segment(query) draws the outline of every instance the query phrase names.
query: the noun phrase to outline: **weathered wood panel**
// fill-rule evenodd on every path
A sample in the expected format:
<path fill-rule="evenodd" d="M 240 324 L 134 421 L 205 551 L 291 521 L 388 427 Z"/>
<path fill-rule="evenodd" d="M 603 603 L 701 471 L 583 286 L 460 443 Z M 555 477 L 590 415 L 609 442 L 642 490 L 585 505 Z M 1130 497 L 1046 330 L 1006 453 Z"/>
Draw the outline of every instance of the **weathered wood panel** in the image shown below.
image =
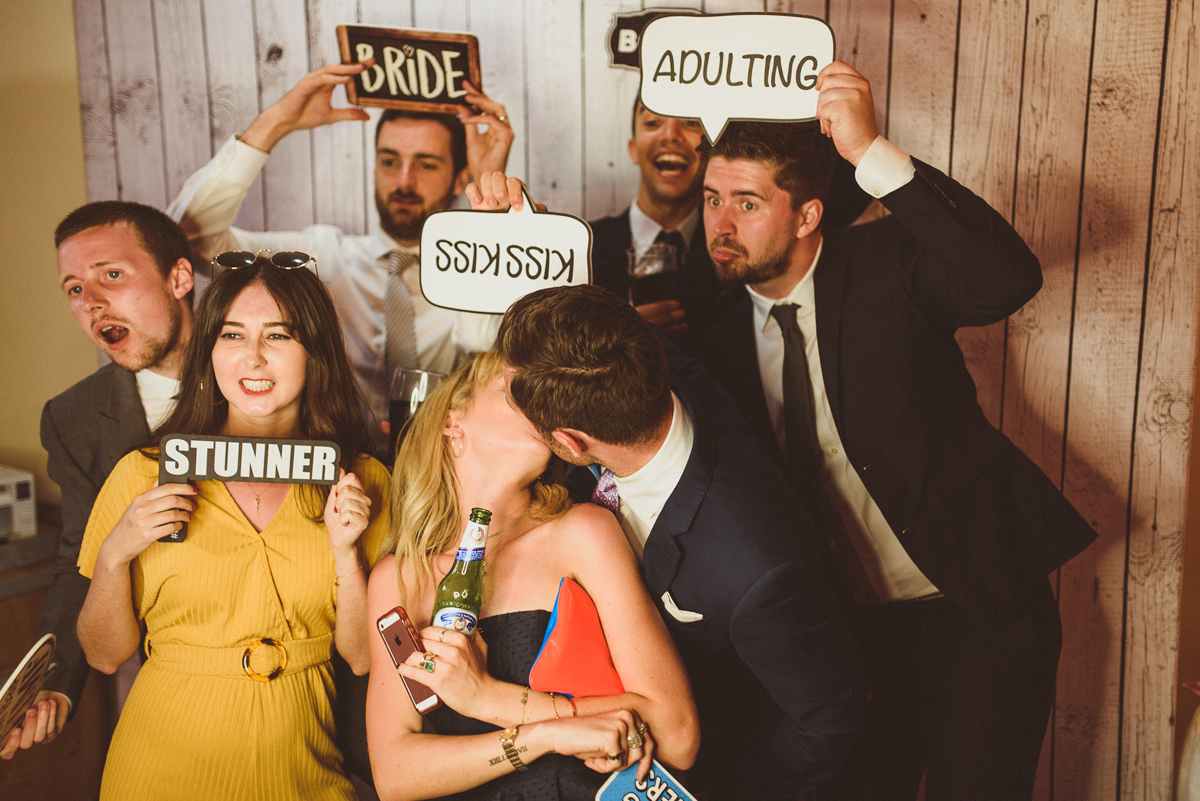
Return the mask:
<path fill-rule="evenodd" d="M 901 149 L 944 171 L 949 170 L 955 91 L 954 79 L 957 45 L 958 0 L 895 0 L 894 7 L 889 102 L 888 138 Z"/>
<path fill-rule="evenodd" d="M 136 201 L 161 208 L 167 204 L 159 81 L 151 0 L 122 0 L 105 4 L 105 18 L 113 116 L 120 199 Z"/>
<path fill-rule="evenodd" d="M 1026 0 L 997 0 L 993 2 L 964 4 L 961 13 L 950 174 L 1011 220 L 1017 152 L 1017 142 L 1021 94 L 1021 64 L 1025 35 Z M 1001 427 L 1006 323 L 1000 322 L 986 327 L 961 330 L 957 337 L 977 386 L 977 396 L 991 424 Z"/>
<path fill-rule="evenodd" d="M 1171 4 L 1163 72 L 1165 77 L 1159 110 L 1155 178 L 1134 447 L 1129 550 L 1122 740 L 1121 798 L 1126 799 L 1157 799 L 1172 782 L 1173 729 L 1175 723 L 1176 653 L 1179 637 L 1179 598 L 1187 487 L 1180 479 L 1187 475 L 1192 418 L 1197 311 L 1197 269 L 1200 261 L 1200 165 L 1194 145 L 1200 138 L 1200 44 L 1197 34 L 1200 12 L 1194 0 L 1179 0 Z M 1137 29 L 1145 29 L 1146 60 L 1154 57 L 1149 37 L 1160 18 L 1148 14 L 1138 20 Z"/>
<path fill-rule="evenodd" d="M 582 9 L 576 4 L 530 3 L 525 6 L 526 58 L 528 79 L 536 81 L 537 89 L 527 93 L 526 171 L 531 195 L 551 208 L 579 215 L 583 213 L 584 180 L 583 129 L 582 20 Z"/>
<path fill-rule="evenodd" d="M 79 74 L 81 114 L 88 199 L 92 201 L 118 198 L 120 193 L 111 91 L 111 76 L 108 63 L 108 44 L 104 19 L 104 2 L 95 0 L 75 0 L 75 13 L 77 53 Z"/>
<path fill-rule="evenodd" d="M 372 119 L 362 126 L 364 161 L 364 190 L 367 194 L 364 204 L 368 210 L 366 217 L 367 231 L 373 233 L 379 230 L 378 215 L 375 210 L 374 195 L 374 161 L 376 124 L 383 110 L 378 108 L 367 108 Z M 390 0 L 360 0 L 360 23 L 382 27 L 408 28 L 413 26 L 411 5 Z"/>
<path fill-rule="evenodd" d="M 834 32 L 837 58 L 852 66 L 871 82 L 877 123 L 884 136 L 888 134 L 888 86 L 891 58 L 892 0 L 830 0 L 828 21 Z"/>
<path fill-rule="evenodd" d="M 211 122 L 205 49 L 196 45 L 196 33 L 205 31 L 201 0 L 154 0 L 153 8 L 155 38 L 159 53 L 158 64 L 162 110 L 162 133 L 167 199 L 173 198 L 198 165 L 204 164 L 211 155 Z"/>
<path fill-rule="evenodd" d="M 367 207 L 365 203 L 364 146 L 359 123 L 343 122 L 314 129 L 311 133 L 312 140 L 313 187 L 315 220 L 335 225 L 350 233 L 359 234 L 366 232 Z M 308 0 L 308 16 L 309 62 L 314 70 L 326 64 L 341 61 L 336 35 L 336 25 L 357 22 L 357 0 Z M 334 89 L 333 104 L 337 107 L 349 106 L 344 87 Z"/>
<path fill-rule="evenodd" d="M 256 0 L 254 6 L 260 107 L 265 109 L 279 99 L 310 71 L 305 0 Z M 264 227 L 268 230 L 289 230 L 298 229 L 316 222 L 313 192 L 311 131 L 298 131 L 287 136 L 276 145 L 262 173 L 265 206 Z"/>
<path fill-rule="evenodd" d="M 255 47 L 254 19 L 252 6 L 240 0 L 204 0 L 203 10 L 206 31 L 211 29 L 213 34 L 203 37 L 208 69 L 208 94 L 211 119 L 211 151 L 215 153 L 229 138 L 245 130 L 260 112 Z M 239 227 L 249 230 L 265 230 L 263 185 L 260 176 L 251 188 L 234 223 Z"/>
<path fill-rule="evenodd" d="M 527 139 L 526 88 L 525 50 L 526 46 L 523 19 L 506 4 L 475 0 L 470 7 L 472 32 L 479 38 L 481 67 L 483 73 L 484 89 L 490 98 L 504 105 L 515 137 L 508 161 L 507 172 L 524 179 L 527 174 L 525 143 Z"/>

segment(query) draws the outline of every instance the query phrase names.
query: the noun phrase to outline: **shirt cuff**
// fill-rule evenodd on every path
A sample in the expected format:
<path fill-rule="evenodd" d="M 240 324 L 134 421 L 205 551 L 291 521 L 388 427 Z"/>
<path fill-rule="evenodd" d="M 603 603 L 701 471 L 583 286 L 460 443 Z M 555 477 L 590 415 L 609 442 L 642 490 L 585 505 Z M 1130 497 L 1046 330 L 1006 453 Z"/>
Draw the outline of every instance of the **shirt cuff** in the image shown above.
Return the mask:
<path fill-rule="evenodd" d="M 218 153 L 214 160 L 220 163 L 227 179 L 248 187 L 252 184 L 267 162 L 269 154 L 243 142 L 234 135 Z"/>
<path fill-rule="evenodd" d="M 876 198 L 880 198 L 908 183 L 916 173 L 910 156 L 880 135 L 874 141 L 867 150 L 856 169 L 855 178 L 860 187 L 868 194 Z"/>

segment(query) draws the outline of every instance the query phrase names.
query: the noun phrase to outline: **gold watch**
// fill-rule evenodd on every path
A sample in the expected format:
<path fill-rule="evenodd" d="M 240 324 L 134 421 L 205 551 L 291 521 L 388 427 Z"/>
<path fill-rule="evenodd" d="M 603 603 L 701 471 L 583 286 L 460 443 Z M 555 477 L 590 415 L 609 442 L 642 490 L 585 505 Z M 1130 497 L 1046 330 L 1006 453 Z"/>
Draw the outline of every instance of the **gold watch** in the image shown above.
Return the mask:
<path fill-rule="evenodd" d="M 507 728 L 502 731 L 500 736 L 500 740 L 504 753 L 507 758 L 517 771 L 523 771 L 527 769 L 527 765 L 522 760 L 514 746 L 514 743 L 519 731 L 519 726 Z"/>

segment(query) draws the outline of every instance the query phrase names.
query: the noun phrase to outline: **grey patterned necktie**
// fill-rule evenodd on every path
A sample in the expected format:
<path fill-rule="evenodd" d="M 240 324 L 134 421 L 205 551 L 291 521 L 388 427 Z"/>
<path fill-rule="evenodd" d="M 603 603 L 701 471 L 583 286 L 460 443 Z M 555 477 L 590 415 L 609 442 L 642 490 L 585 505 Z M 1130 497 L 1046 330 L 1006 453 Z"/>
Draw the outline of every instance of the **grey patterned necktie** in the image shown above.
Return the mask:
<path fill-rule="evenodd" d="M 401 277 L 404 272 L 417 260 L 414 255 L 397 250 L 388 253 L 389 273 L 384 301 L 386 333 L 385 367 L 387 372 L 385 380 L 389 385 L 396 368 L 419 368 L 416 340 L 414 307 L 411 296 Z"/>

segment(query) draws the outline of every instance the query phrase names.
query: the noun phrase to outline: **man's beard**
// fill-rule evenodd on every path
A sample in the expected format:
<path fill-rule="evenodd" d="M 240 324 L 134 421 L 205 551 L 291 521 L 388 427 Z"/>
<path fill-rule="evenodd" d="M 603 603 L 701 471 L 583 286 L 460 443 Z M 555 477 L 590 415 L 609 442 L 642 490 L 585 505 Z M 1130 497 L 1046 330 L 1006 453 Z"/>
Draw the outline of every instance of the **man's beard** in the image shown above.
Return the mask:
<path fill-rule="evenodd" d="M 386 197 L 377 192 L 375 200 L 382 230 L 397 241 L 408 242 L 419 240 L 424 223 L 431 213 L 448 208 L 453 200 L 454 196 L 452 188 L 438 203 L 427 206 L 423 197 L 415 193 L 408 193 L 397 191 Z M 389 198 L 419 203 L 420 205 L 411 211 L 406 209 L 399 210 L 393 214 L 388 207 Z"/>
<path fill-rule="evenodd" d="M 755 284 L 778 277 L 788 270 L 789 262 L 788 248 L 766 254 L 756 261 L 748 261 L 748 250 L 725 235 L 718 235 L 709 244 L 710 250 L 718 247 L 733 251 L 741 256 L 741 260 L 723 264 L 714 260 L 713 265 L 719 280 L 728 285 Z"/>
<path fill-rule="evenodd" d="M 176 300 L 168 294 L 168 317 L 166 334 L 160 338 L 151 338 L 139 332 L 144 341 L 136 352 L 119 352 L 109 354 L 110 358 L 122 368 L 130 372 L 137 372 L 144 369 L 157 367 L 177 348 L 182 328 L 182 316 Z M 129 335 L 133 334 L 132 327 Z"/>

